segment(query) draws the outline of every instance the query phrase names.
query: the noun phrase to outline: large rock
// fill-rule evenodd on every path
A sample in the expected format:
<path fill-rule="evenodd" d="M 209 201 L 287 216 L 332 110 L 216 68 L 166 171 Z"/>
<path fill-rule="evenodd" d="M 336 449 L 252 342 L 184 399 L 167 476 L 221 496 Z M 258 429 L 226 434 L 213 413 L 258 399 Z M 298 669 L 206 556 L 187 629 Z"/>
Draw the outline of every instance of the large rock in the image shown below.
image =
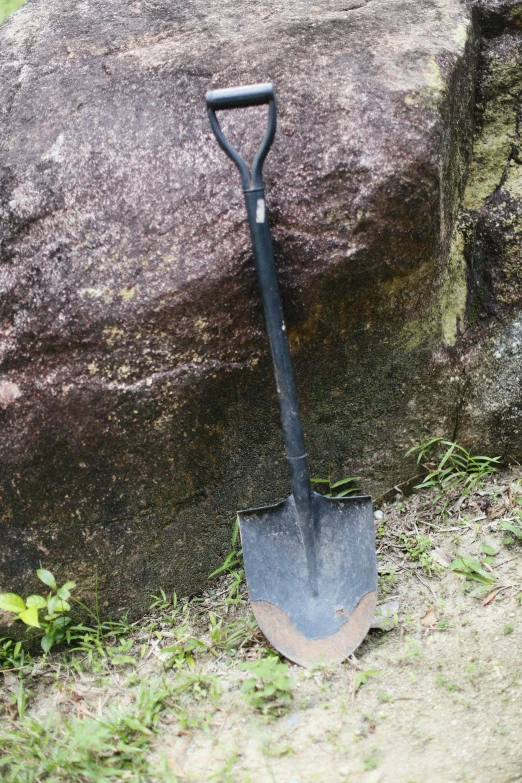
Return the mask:
<path fill-rule="evenodd" d="M 494 44 L 513 34 L 512 3 L 483 3 L 474 9 L 459 0 L 330 0 L 175 2 L 31 0 L 0 27 L 0 375 L 1 589 L 26 591 L 39 561 L 65 578 L 76 578 L 87 598 L 98 569 L 102 607 L 138 614 L 159 587 L 187 592 L 199 589 L 226 550 L 235 508 L 271 502 L 288 491 L 277 413 L 238 176 L 212 138 L 202 99 L 207 88 L 273 80 L 279 100 L 279 132 L 265 169 L 276 248 L 313 475 L 361 475 L 363 487 L 379 493 L 412 472 L 403 452 L 425 434 L 447 434 L 521 454 L 522 437 L 512 427 L 520 402 L 519 385 L 495 394 L 496 378 L 512 371 L 511 359 L 495 358 L 520 325 L 518 291 L 496 298 L 484 282 L 495 277 L 486 260 L 477 274 L 468 252 L 470 233 L 494 242 L 495 210 L 505 203 L 496 183 L 492 202 L 468 205 L 469 181 L 481 177 L 472 154 L 476 90 L 483 82 L 484 102 L 502 100 L 496 92 L 487 98 L 487 45 L 481 46 L 481 26 Z M 265 126 L 263 110 L 227 116 L 226 130 L 250 155 Z M 506 265 L 518 263 L 515 227 L 511 235 L 500 231 Z M 480 139 L 488 119 L 477 119 Z"/>
<path fill-rule="evenodd" d="M 481 48 L 477 85 L 474 151 L 454 235 L 450 257 L 465 296 L 461 302 L 460 338 L 458 342 L 461 377 L 465 378 L 467 387 L 460 413 L 459 429 L 471 443 L 480 444 L 483 450 L 515 458 L 520 456 L 522 437 L 522 315 L 520 307 L 522 295 L 522 153 L 519 129 L 522 92 L 522 41 L 520 37 L 521 5 L 503 0 L 481 8 L 482 28 L 486 37 Z"/>

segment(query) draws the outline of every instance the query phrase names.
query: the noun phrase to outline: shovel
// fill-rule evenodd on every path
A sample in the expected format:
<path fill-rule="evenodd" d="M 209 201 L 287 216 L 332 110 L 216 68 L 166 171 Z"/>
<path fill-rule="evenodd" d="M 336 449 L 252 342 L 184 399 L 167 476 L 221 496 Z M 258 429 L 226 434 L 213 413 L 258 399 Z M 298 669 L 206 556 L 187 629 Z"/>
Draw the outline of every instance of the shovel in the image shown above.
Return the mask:
<path fill-rule="evenodd" d="M 206 100 L 211 126 L 219 144 L 236 165 L 241 176 L 274 373 L 292 495 L 277 504 L 238 512 L 246 575 L 252 609 L 258 623 L 268 640 L 286 657 L 305 667 L 341 662 L 359 646 L 369 629 L 375 612 L 377 593 L 377 569 L 372 501 L 370 496 L 327 498 L 312 491 L 296 390 L 274 259 L 262 177 L 262 167 L 276 133 L 276 107 L 274 91 L 271 83 L 208 91 Z M 215 111 L 255 106 L 268 103 L 268 128 L 253 162 L 251 173 L 246 162 L 225 138 Z"/>

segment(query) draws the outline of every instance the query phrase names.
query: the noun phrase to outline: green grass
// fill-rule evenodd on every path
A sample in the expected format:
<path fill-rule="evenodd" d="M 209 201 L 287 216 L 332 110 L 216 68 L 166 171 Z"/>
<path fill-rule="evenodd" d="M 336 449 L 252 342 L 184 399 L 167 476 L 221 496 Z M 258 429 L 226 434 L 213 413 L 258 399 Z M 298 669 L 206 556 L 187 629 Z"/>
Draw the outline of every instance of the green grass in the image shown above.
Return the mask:
<path fill-rule="evenodd" d="M 138 686 L 132 689 L 127 682 L 123 699 L 114 698 L 94 715 L 89 710 L 82 716 L 64 716 L 50 711 L 42 721 L 26 715 L 25 710 L 18 707 L 18 719 L 0 728 L 0 780 L 4 783 L 114 783 L 121 781 L 141 783 L 177 783 L 177 778 L 169 772 L 169 765 L 163 757 L 153 763 L 149 754 L 161 737 L 162 722 L 170 717 L 178 720 L 183 730 L 206 729 L 213 712 L 208 706 L 215 705 L 220 692 L 220 684 L 215 676 L 181 671 L 174 680 L 141 678 Z M 207 709 L 196 711 L 199 702 L 205 703 Z"/>
<path fill-rule="evenodd" d="M 16 10 L 24 4 L 26 0 L 0 0 L 0 23 L 4 21 L 12 12 Z"/>
<path fill-rule="evenodd" d="M 134 700 L 130 705 L 109 707 L 99 716 L 64 719 L 51 714 L 42 722 L 32 718 L 21 718 L 14 727 L 0 733 L 0 779 L 5 783 L 37 783 L 48 780 L 57 783 L 81 782 L 112 783 L 122 780 L 132 780 L 136 783 L 152 780 L 159 781 L 173 780 L 171 776 L 151 767 L 148 757 L 155 730 L 174 695 L 172 688 L 161 682 L 144 682 L 133 694 Z"/>
<path fill-rule="evenodd" d="M 478 456 L 472 455 L 467 449 L 455 442 L 439 437 L 435 437 L 424 440 L 409 449 L 406 453 L 406 457 L 417 454 L 417 464 L 422 466 L 427 472 L 421 484 L 413 488 L 422 490 L 434 488 L 438 491 L 433 501 L 434 505 L 443 500 L 440 516 L 444 514 L 453 492 L 457 491 L 462 495 L 468 495 L 476 490 L 486 477 L 499 470 L 502 462 L 500 457 Z"/>

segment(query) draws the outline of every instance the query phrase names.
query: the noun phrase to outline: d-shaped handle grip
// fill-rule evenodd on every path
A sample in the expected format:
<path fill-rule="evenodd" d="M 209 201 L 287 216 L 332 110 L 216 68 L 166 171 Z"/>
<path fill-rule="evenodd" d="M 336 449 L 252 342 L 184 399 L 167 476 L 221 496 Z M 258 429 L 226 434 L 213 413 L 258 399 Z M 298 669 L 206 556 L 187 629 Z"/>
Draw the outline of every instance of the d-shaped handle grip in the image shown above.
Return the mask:
<path fill-rule="evenodd" d="M 262 166 L 275 137 L 276 127 L 276 106 L 273 85 L 269 83 L 264 84 L 252 85 L 214 90 L 210 91 L 206 94 L 206 102 L 211 126 L 219 144 L 224 151 L 233 161 L 240 171 L 244 191 L 263 190 Z M 219 110 L 250 107 L 268 103 L 269 110 L 268 125 L 267 130 L 253 161 L 251 175 L 247 164 L 243 158 L 228 141 L 224 135 L 215 112 Z"/>
<path fill-rule="evenodd" d="M 271 83 L 259 84 L 229 88 L 214 90 L 207 92 L 206 97 L 207 108 L 215 110 L 239 108 L 269 103 L 269 101 L 275 98 L 273 86 Z"/>

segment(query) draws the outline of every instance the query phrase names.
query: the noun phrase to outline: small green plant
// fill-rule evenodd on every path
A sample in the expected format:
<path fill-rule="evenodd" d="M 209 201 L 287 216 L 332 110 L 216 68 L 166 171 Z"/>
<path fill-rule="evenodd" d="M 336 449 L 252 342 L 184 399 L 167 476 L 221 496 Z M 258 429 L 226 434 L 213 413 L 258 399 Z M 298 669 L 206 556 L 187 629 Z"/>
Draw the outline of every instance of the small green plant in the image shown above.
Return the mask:
<path fill-rule="evenodd" d="M 96 577 L 96 608 L 94 612 L 71 594 L 76 585 L 71 580 L 59 587 L 53 574 L 46 569 L 41 568 L 36 571 L 38 578 L 51 590 L 45 595 L 31 595 L 25 600 L 15 593 L 0 594 L 0 609 L 16 614 L 16 618 L 32 629 L 43 631 L 41 642 L 42 649 L 46 654 L 56 645 L 62 642 L 66 643 L 73 652 L 78 652 L 85 655 L 90 665 L 110 663 L 116 665 L 135 663 L 135 659 L 129 654 L 134 642 L 127 638 L 132 630 L 125 619 L 114 622 L 101 622 L 98 609 L 98 590 Z M 11 650 L 11 662 L 18 660 L 19 665 L 23 665 L 25 655 L 20 645 L 4 639 L 0 644 L 0 667 L 5 668 L 2 660 Z M 94 620 L 95 626 L 91 627 L 83 624 L 73 625 L 69 614 L 71 608 L 72 601 Z"/>
<path fill-rule="evenodd" d="M 280 758 L 284 756 L 293 755 L 295 752 L 291 745 L 285 743 L 278 746 L 274 745 L 272 739 L 261 741 L 260 746 L 260 750 L 263 755 L 269 758 Z"/>
<path fill-rule="evenodd" d="M 210 733 L 210 723 L 215 714 L 215 709 L 194 709 L 194 702 L 206 705 L 211 704 L 215 706 L 221 692 L 221 684 L 216 676 L 185 670 L 177 672 L 174 683 L 170 685 L 171 698 L 170 703 L 170 710 L 179 722 L 182 731 L 191 731 L 195 729 L 201 729 L 206 733 Z"/>
<path fill-rule="evenodd" d="M 277 656 L 271 655 L 252 662 L 247 662 L 240 665 L 240 669 L 250 672 L 253 676 L 242 683 L 241 691 L 249 704 L 257 708 L 267 715 L 276 716 L 282 714 L 288 707 L 292 699 L 292 694 L 295 682 L 288 674 L 288 665 L 281 663 Z"/>
<path fill-rule="evenodd" d="M 379 592 L 382 597 L 385 597 L 389 595 L 395 587 L 397 576 L 396 570 L 390 567 L 379 568 L 378 576 Z"/>
<path fill-rule="evenodd" d="M 427 439 L 409 449 L 405 456 L 417 454 L 417 464 L 422 464 L 427 473 L 421 484 L 417 485 L 415 489 L 437 488 L 439 492 L 434 502 L 438 502 L 442 496 L 450 490 L 458 488 L 461 493 L 466 495 L 473 491 L 484 477 L 493 473 L 499 469 L 501 462 L 501 457 L 474 456 L 467 450 L 455 442 L 438 437 Z"/>
<path fill-rule="evenodd" d="M 190 671 L 179 672 L 170 688 L 171 694 L 176 701 L 183 697 L 189 696 L 195 700 L 210 699 L 214 705 L 221 691 L 221 687 L 218 678 L 213 675 Z"/>
<path fill-rule="evenodd" d="M 431 555 L 431 551 L 433 547 L 432 541 L 429 537 L 419 534 L 413 537 L 408 536 L 401 532 L 398 537 L 405 547 L 407 555 L 411 561 L 418 562 L 425 571 L 430 574 L 442 569 L 433 559 Z"/>
<path fill-rule="evenodd" d="M 149 608 L 150 612 L 156 612 L 167 613 L 171 613 L 175 616 L 179 610 L 178 607 L 178 602 L 177 595 L 174 591 L 172 598 L 168 598 L 163 588 L 160 588 L 160 595 L 152 595 L 153 601 Z"/>
<path fill-rule="evenodd" d="M 233 752 L 222 767 L 218 770 L 210 774 L 207 779 L 211 783 L 233 783 L 237 779 L 233 775 L 233 768 L 238 760 L 239 756 L 238 752 Z"/>
<path fill-rule="evenodd" d="M 407 635 L 404 640 L 404 652 L 402 656 L 403 660 L 407 661 L 424 655 L 424 651 L 421 643 L 416 639 Z"/>
<path fill-rule="evenodd" d="M 368 771 L 375 769 L 378 765 L 379 761 L 379 750 L 377 747 L 373 747 L 364 757 L 363 761 L 365 770 Z"/>
<path fill-rule="evenodd" d="M 195 657 L 198 653 L 206 650 L 206 646 L 204 642 L 190 635 L 187 625 L 181 625 L 176 629 L 175 634 L 177 638 L 175 643 L 162 648 L 161 652 L 169 654 L 165 664 L 166 669 L 173 668 L 180 669 L 186 666 L 193 669 L 195 666 Z"/>
<path fill-rule="evenodd" d="M 225 637 L 225 631 L 223 627 L 223 618 L 217 616 L 214 612 L 210 611 L 208 615 L 209 619 L 209 633 L 212 647 L 219 649 L 222 645 L 223 640 Z"/>
<path fill-rule="evenodd" d="M 71 651 L 85 656 L 85 660 L 97 671 L 101 670 L 108 663 L 117 666 L 125 664 L 135 664 L 137 660 L 128 653 L 132 650 L 133 643 L 131 639 L 125 638 L 131 633 L 131 628 L 125 620 L 114 622 L 97 623 L 95 629 L 82 625 L 72 626 L 67 629 L 66 640 L 71 646 Z"/>
<path fill-rule="evenodd" d="M 23 677 L 20 673 L 15 686 L 14 682 L 9 689 L 10 693 L 6 693 L 3 700 L 4 704 L 2 706 L 9 702 L 9 714 L 12 719 L 22 720 L 25 715 L 30 694 L 26 689 Z M 0 735 L 0 759 L 1 757 L 1 733 Z M 3 780 L 0 774 L 0 779 Z"/>
<path fill-rule="evenodd" d="M 477 581 L 489 586 L 496 583 L 498 581 L 495 575 L 485 570 L 480 562 L 472 558 L 462 556 L 455 559 L 450 563 L 449 568 L 458 574 L 464 576 L 466 580 Z"/>
<path fill-rule="evenodd" d="M 15 593 L 8 593 L 0 594 L 0 609 L 17 614 L 16 619 L 21 621 L 30 627 L 41 628 L 45 631 L 41 641 L 41 647 L 45 653 L 49 652 L 53 645 L 63 640 L 66 634 L 66 627 L 72 622 L 68 614 L 71 608 L 68 602 L 76 583 L 68 581 L 59 588 L 53 575 L 50 571 L 40 568 L 36 573 L 41 582 L 50 588 L 50 592 L 46 596 L 38 595 L 31 595 L 25 600 Z M 43 617 L 39 614 L 43 609 L 44 613 Z"/>
<path fill-rule="evenodd" d="M 242 548 L 237 546 L 239 534 L 239 518 L 236 516 L 231 541 L 231 550 L 220 567 L 214 571 L 209 575 L 209 579 L 223 573 L 232 576 L 232 580 L 227 590 L 227 597 L 224 602 L 226 605 L 234 605 L 242 602 L 241 587 L 244 581 L 245 574 L 243 562 L 243 555 Z"/>
<path fill-rule="evenodd" d="M 462 690 L 459 685 L 450 681 L 446 675 L 442 673 L 438 673 L 436 677 L 436 684 L 450 692 Z"/>
<path fill-rule="evenodd" d="M 16 642 L 11 639 L 0 637 L 0 670 L 13 669 L 20 669 L 24 667 L 26 658 L 26 654 L 23 648 L 21 640 Z"/>
<path fill-rule="evenodd" d="M 116 666 L 124 664 L 135 664 L 136 662 L 135 658 L 129 654 L 133 646 L 133 639 L 120 639 L 118 646 L 112 646 L 106 645 L 105 648 L 111 664 Z"/>
<path fill-rule="evenodd" d="M 323 485 L 326 490 L 325 496 L 329 498 L 334 497 L 344 497 L 356 494 L 360 492 L 359 488 L 353 483 L 358 481 L 360 477 L 348 477 L 334 482 L 333 483 L 330 476 L 327 478 L 312 478 L 311 482 L 315 484 Z"/>
<path fill-rule="evenodd" d="M 167 618 L 172 625 L 172 630 L 169 634 L 170 637 L 174 636 L 174 642 L 160 649 L 162 653 L 168 654 L 165 664 L 166 669 L 173 668 L 180 669 L 186 666 L 193 669 L 195 665 L 195 657 L 198 653 L 207 649 L 207 645 L 202 641 L 193 636 L 191 632 L 191 608 L 189 603 L 185 602 L 179 608 L 176 595 L 174 595 L 171 604 L 172 609 Z"/>
<path fill-rule="evenodd" d="M 230 652 L 234 653 L 242 647 L 250 642 L 259 631 L 259 627 L 253 615 L 250 615 L 246 618 L 237 620 L 230 623 L 225 623 L 223 618 L 219 617 L 212 612 L 209 612 L 209 633 L 211 641 L 211 649 L 214 653 L 218 653 L 224 650 Z"/>
<path fill-rule="evenodd" d="M 499 522 L 499 527 L 504 530 L 508 531 L 514 535 L 517 539 L 522 540 L 522 526 L 517 523 L 513 523 L 512 521 L 501 519 Z M 513 539 L 508 542 L 512 543 Z"/>
<path fill-rule="evenodd" d="M 515 627 L 514 623 L 510 622 L 505 625 L 503 631 L 505 635 L 509 635 L 513 632 Z"/>
<path fill-rule="evenodd" d="M 357 693 L 361 686 L 365 684 L 368 678 L 374 676 L 378 676 L 381 672 L 381 670 L 365 670 L 356 672 L 353 685 L 353 694 Z"/>

